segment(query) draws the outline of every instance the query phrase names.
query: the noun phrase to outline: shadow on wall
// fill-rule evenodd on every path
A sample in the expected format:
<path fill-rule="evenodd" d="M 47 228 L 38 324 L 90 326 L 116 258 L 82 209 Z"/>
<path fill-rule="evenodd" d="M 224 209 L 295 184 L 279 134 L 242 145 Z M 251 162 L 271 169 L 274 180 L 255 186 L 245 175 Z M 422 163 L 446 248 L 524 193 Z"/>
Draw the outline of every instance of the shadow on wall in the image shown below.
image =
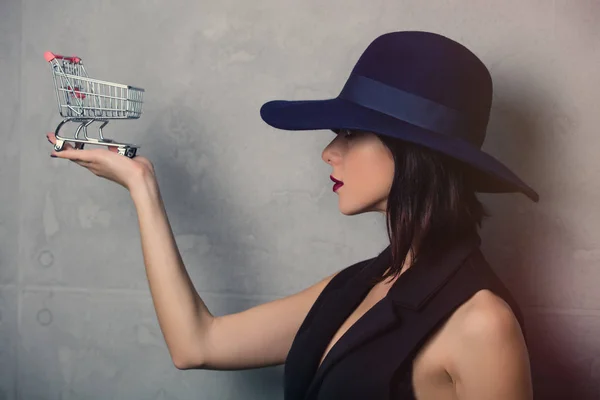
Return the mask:
<path fill-rule="evenodd" d="M 534 203 L 521 194 L 485 194 L 481 196 L 493 216 L 484 222 L 482 231 L 484 251 L 491 265 L 515 296 L 525 314 L 525 326 L 530 356 L 535 399 L 600 399 L 600 385 L 594 381 L 593 368 L 599 369 L 600 360 L 594 360 L 593 354 L 586 354 L 586 349 L 595 348 L 593 336 L 585 331 L 585 317 L 574 315 L 562 315 L 557 309 L 561 307 L 555 288 L 560 279 L 559 273 L 571 274 L 576 272 L 568 268 L 556 269 L 572 262 L 568 255 L 575 245 L 559 217 L 548 212 L 544 202 L 561 195 L 560 187 L 552 182 L 561 167 L 556 163 L 558 152 L 563 151 L 553 139 L 573 127 L 568 112 L 557 105 L 559 100 L 539 94 L 535 96 L 518 96 L 495 99 L 484 149 L 504 162 L 540 194 L 540 203 Z M 535 181 L 526 177 L 539 177 Z M 547 260 L 552 260 L 552 270 Z"/>

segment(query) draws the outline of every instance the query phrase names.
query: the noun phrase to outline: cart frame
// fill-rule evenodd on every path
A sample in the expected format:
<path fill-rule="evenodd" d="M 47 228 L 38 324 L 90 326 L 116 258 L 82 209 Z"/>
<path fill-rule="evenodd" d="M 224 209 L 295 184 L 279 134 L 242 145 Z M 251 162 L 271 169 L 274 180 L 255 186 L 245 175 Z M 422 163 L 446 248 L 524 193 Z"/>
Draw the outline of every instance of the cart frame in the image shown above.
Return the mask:
<path fill-rule="evenodd" d="M 94 79 L 89 77 L 81 59 L 75 56 L 69 57 L 47 52 L 43 55 L 51 65 L 59 114 L 64 117 L 55 130 L 56 142 L 53 148 L 57 151 L 62 151 L 65 142 L 74 142 L 77 149 L 83 149 L 85 144 L 103 145 L 117 147 L 117 153 L 131 158 L 135 157 L 139 145 L 118 142 L 104 137 L 102 130 L 111 120 L 124 119 L 136 119 L 141 117 L 144 89 L 137 87 Z M 80 123 L 73 138 L 59 135 L 60 129 L 68 122 Z M 101 122 L 99 129 L 99 138 L 88 137 L 87 128 L 95 121 Z M 82 131 L 84 138 L 79 138 Z"/>

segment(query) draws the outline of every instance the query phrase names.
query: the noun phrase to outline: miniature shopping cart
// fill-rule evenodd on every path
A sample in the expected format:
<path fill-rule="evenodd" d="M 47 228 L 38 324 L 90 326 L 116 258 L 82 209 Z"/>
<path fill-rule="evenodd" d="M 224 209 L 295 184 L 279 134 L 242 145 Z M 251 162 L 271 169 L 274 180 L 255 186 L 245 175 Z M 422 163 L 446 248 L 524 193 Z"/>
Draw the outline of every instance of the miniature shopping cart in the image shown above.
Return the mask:
<path fill-rule="evenodd" d="M 136 119 L 140 117 L 142 108 L 144 89 L 131 86 L 102 81 L 89 78 L 81 59 L 75 56 L 68 57 L 46 52 L 44 55 L 46 60 L 51 64 L 59 112 L 64 119 L 58 125 L 55 132 L 56 140 L 54 147 L 55 151 L 61 151 L 65 141 L 74 142 L 77 149 L 83 149 L 85 143 L 117 147 L 119 154 L 132 158 L 141 146 L 119 142 L 103 137 L 102 130 L 111 119 Z M 73 138 L 59 136 L 59 129 L 68 122 L 80 123 Z M 99 129 L 99 138 L 88 137 L 87 128 L 95 121 L 101 122 Z M 79 136 L 83 130 L 84 139 Z"/>

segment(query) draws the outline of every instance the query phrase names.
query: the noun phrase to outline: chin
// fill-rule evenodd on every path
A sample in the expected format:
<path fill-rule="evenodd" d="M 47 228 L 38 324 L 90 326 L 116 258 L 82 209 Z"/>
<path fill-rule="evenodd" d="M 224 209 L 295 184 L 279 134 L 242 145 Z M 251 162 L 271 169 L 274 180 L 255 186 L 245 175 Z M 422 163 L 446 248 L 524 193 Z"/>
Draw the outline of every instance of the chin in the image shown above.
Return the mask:
<path fill-rule="evenodd" d="M 385 209 L 385 205 L 382 205 L 380 201 L 364 204 L 344 204 L 341 200 L 339 203 L 339 209 L 341 213 L 348 216 L 357 215 L 370 212 L 386 213 Z"/>
<path fill-rule="evenodd" d="M 346 211 L 342 209 L 340 210 L 343 215 L 350 216 L 361 214 L 363 212 L 357 211 Z"/>
<path fill-rule="evenodd" d="M 378 211 L 372 206 L 362 206 L 358 205 L 350 206 L 345 206 L 341 204 L 339 208 L 341 213 L 345 215 L 350 216 L 357 215 L 369 212 Z"/>

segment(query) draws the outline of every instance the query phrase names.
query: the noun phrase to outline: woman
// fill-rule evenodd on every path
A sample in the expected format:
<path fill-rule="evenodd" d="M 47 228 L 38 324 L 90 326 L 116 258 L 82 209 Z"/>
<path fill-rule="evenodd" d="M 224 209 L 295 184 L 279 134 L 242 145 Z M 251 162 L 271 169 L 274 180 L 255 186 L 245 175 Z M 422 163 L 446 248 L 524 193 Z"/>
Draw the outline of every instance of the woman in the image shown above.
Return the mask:
<path fill-rule="evenodd" d="M 377 256 L 353 264 L 298 293 L 234 314 L 216 317 L 209 312 L 190 281 L 176 247 L 161 199 L 151 162 L 140 156 L 130 159 L 102 150 L 76 150 L 71 147 L 53 156 L 72 160 L 99 175 L 123 185 L 130 191 L 138 213 L 145 264 L 158 319 L 175 366 L 182 369 L 197 368 L 221 370 L 255 368 L 285 363 L 285 399 L 532 399 L 532 388 L 522 315 L 517 304 L 481 254 L 478 228 L 487 214 L 475 192 L 521 192 L 538 202 L 538 194 L 498 161 L 480 150 L 485 136 L 492 96 L 491 78 L 484 64 L 464 46 L 438 34 L 412 31 L 387 33 L 375 39 L 362 54 L 338 98 L 328 100 L 267 102 L 261 109 L 261 117 L 272 126 L 289 130 L 332 129 L 338 136 L 323 150 L 322 159 L 330 165 L 341 212 L 349 216 L 371 211 L 385 214 L 391 244 Z"/>

